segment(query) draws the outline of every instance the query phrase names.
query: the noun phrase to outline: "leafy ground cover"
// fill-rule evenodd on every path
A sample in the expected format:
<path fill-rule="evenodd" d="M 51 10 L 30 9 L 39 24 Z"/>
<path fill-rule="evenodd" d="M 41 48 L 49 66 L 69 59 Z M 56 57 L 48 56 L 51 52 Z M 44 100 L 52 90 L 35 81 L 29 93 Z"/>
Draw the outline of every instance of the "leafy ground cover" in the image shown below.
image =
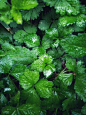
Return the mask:
<path fill-rule="evenodd" d="M 83 0 L 0 0 L 0 114 L 3 115 L 86 115 L 86 2 Z"/>

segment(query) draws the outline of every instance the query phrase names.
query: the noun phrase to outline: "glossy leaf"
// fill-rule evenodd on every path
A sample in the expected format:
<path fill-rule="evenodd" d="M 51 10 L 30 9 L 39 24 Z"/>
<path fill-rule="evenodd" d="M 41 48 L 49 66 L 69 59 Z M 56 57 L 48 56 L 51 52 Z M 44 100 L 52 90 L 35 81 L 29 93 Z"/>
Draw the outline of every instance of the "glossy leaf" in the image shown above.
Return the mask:
<path fill-rule="evenodd" d="M 54 48 L 56 47 L 56 49 L 59 45 L 59 39 L 55 40 L 57 41 L 54 41 L 52 45 L 50 46 Z"/>
<path fill-rule="evenodd" d="M 0 73 L 8 73 L 12 67 L 14 63 L 10 56 L 6 55 L 8 56 L 6 56 L 1 59 L 0 60 Z"/>
<path fill-rule="evenodd" d="M 79 14 L 80 10 L 79 12 L 80 8 L 80 4 L 79 0 L 72 0 L 74 1 L 70 0 L 60 0 L 62 1 L 57 1 L 55 4 L 56 13 L 59 13 L 59 11 L 61 16 L 62 16 L 66 14 L 69 15 L 75 15 Z M 77 5 L 76 6 L 76 4 L 77 4 Z"/>
<path fill-rule="evenodd" d="M 73 77 L 73 74 L 66 74 L 61 72 L 58 76 L 59 79 L 63 81 L 61 82 L 65 83 L 63 84 L 67 86 L 71 85 Z"/>
<path fill-rule="evenodd" d="M 38 4 L 36 0 L 21 0 L 20 2 L 17 0 L 13 1 L 15 0 L 11 0 L 12 7 L 13 6 L 17 8 L 15 9 L 28 9 L 28 10 L 37 6 Z"/>
<path fill-rule="evenodd" d="M 28 92 L 24 91 L 27 92 L 23 95 L 27 95 L 27 98 L 26 103 L 35 104 L 38 106 L 40 106 L 40 99 L 35 89 L 33 88 L 30 89 L 26 91 Z"/>
<path fill-rule="evenodd" d="M 74 59 L 67 59 L 66 62 L 66 68 L 68 68 L 70 70 L 75 72 L 76 70 L 76 60 Z"/>
<path fill-rule="evenodd" d="M 86 89 L 85 91 L 86 85 L 86 74 L 84 73 L 85 74 L 80 74 L 76 75 L 76 79 L 75 83 L 74 88 L 76 92 L 85 103 L 86 101 Z"/>
<path fill-rule="evenodd" d="M 39 115 L 40 111 L 40 107 L 35 105 L 36 104 L 24 104 L 22 105 L 18 108 L 21 114 L 26 115 Z"/>
<path fill-rule="evenodd" d="M 58 30 L 55 28 L 50 28 L 44 32 L 46 32 L 46 35 L 48 38 L 57 39 L 58 35 Z"/>
<path fill-rule="evenodd" d="M 18 9 L 17 9 L 14 7 L 12 7 L 11 11 L 11 15 L 18 24 L 22 24 L 22 18 L 21 14 Z"/>
<path fill-rule="evenodd" d="M 33 47 L 39 46 L 40 44 L 40 40 L 39 42 L 40 39 L 38 38 L 40 37 L 35 34 L 29 34 L 24 37 L 24 41 L 28 47 L 32 48 Z"/>
<path fill-rule="evenodd" d="M 19 42 L 22 43 L 24 42 L 24 37 L 27 33 L 26 32 L 22 30 L 18 30 L 14 35 L 13 38 Z"/>
<path fill-rule="evenodd" d="M 49 78 L 53 73 L 54 72 L 56 71 L 55 66 L 53 64 L 49 64 L 51 65 L 48 65 L 44 68 L 43 73 L 46 78 Z"/>
<path fill-rule="evenodd" d="M 52 92 L 52 88 L 53 84 L 52 81 L 48 81 L 45 79 L 41 79 L 35 86 L 36 90 L 40 97 L 45 98 L 49 98 L 51 96 Z"/>
<path fill-rule="evenodd" d="M 52 57 L 47 54 L 45 54 L 39 57 L 39 59 L 43 61 L 43 62 L 47 64 L 51 64 L 53 60 Z"/>
<path fill-rule="evenodd" d="M 53 42 L 52 39 L 49 39 L 44 35 L 42 39 L 42 45 L 44 48 L 45 49 L 46 49 L 50 48 L 50 44 Z"/>
<path fill-rule="evenodd" d="M 69 55 L 75 57 L 76 58 L 81 57 L 85 55 L 86 55 L 86 43 L 85 45 L 86 38 L 85 40 L 86 36 L 86 33 L 82 33 L 84 34 L 78 34 L 78 36 L 74 35 L 67 36 L 63 39 L 61 40 L 61 44 L 63 48 L 64 48 L 66 53 L 69 53 Z M 83 43 L 83 41 L 84 41 L 84 42 Z"/>
<path fill-rule="evenodd" d="M 62 27 L 70 25 L 76 22 L 76 17 L 72 16 L 68 17 L 70 16 L 63 16 L 65 17 L 60 17 L 58 21 L 59 25 L 59 27 Z"/>
<path fill-rule="evenodd" d="M 38 59 L 39 60 L 34 61 L 30 66 L 32 70 L 37 70 L 35 71 L 42 72 L 44 70 L 45 64 L 42 60 Z"/>
<path fill-rule="evenodd" d="M 35 53 L 36 53 L 36 55 L 40 56 L 46 53 L 46 50 L 42 47 L 35 47 L 31 50 Z"/>
<path fill-rule="evenodd" d="M 39 73 L 36 71 L 31 71 L 27 69 L 26 71 L 25 69 L 24 75 L 20 75 L 19 78 L 20 84 L 22 87 L 22 88 L 26 90 L 33 86 L 39 79 Z"/>

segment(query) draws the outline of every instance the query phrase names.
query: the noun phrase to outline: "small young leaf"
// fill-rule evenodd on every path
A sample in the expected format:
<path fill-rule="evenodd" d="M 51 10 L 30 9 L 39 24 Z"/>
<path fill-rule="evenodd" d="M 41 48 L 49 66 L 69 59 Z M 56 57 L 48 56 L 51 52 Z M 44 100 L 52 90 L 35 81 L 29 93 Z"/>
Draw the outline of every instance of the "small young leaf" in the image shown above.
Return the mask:
<path fill-rule="evenodd" d="M 45 80 L 47 79 L 41 79 L 35 86 L 36 90 L 40 96 L 40 97 L 45 98 L 49 98 L 50 97 L 52 93 L 52 89 L 53 83 L 50 81 Z"/>
<path fill-rule="evenodd" d="M 54 65 L 53 64 L 49 64 L 51 65 L 48 65 L 44 68 L 43 73 L 46 78 L 49 78 L 53 73 L 54 71 L 55 73 L 55 69 L 56 70 Z"/>

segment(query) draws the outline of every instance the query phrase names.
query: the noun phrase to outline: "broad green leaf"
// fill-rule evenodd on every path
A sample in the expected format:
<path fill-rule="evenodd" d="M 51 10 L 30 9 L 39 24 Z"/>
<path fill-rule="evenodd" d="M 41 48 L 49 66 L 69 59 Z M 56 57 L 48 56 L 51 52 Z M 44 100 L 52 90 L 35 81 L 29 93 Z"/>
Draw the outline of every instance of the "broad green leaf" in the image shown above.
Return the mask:
<path fill-rule="evenodd" d="M 56 13 L 60 13 L 61 16 L 66 15 L 64 14 L 71 15 L 75 15 L 79 14 L 80 10 L 80 1 L 78 0 L 60 0 L 62 1 L 58 1 L 56 2 L 54 8 L 55 6 L 56 12 Z M 76 6 L 76 4 L 77 4 L 77 5 Z"/>
<path fill-rule="evenodd" d="M 42 39 L 42 48 L 43 46 L 45 50 L 46 49 L 50 48 L 50 44 L 54 41 L 51 39 L 49 39 L 44 35 Z"/>
<path fill-rule="evenodd" d="M 14 112 L 16 111 L 16 107 L 8 106 L 5 107 L 4 106 L 1 112 L 2 115 L 14 115 Z M 15 115 L 16 114 L 18 113 L 15 113 Z M 20 114 L 19 113 L 19 115 L 20 115 Z"/>
<path fill-rule="evenodd" d="M 34 25 L 26 23 L 25 25 L 24 23 L 24 29 L 27 33 L 31 34 L 34 33 L 34 35 L 37 31 L 37 27 Z"/>
<path fill-rule="evenodd" d="M 45 62 L 39 59 L 37 60 L 35 60 L 30 66 L 32 70 L 37 70 L 35 71 L 42 72 L 43 71 L 45 66 Z"/>
<path fill-rule="evenodd" d="M 78 34 L 78 36 L 74 35 L 67 36 L 63 39 L 61 40 L 61 44 L 63 48 L 64 50 L 65 48 L 65 52 L 68 53 L 70 54 L 68 55 L 75 57 L 76 58 L 81 57 L 85 55 L 86 55 L 86 38 L 85 40 L 86 36 L 86 33 L 81 33 L 83 34 Z"/>
<path fill-rule="evenodd" d="M 24 41 L 28 47 L 32 48 L 33 47 L 39 46 L 40 44 L 40 40 L 39 36 L 38 36 L 35 34 L 29 34 L 24 37 Z"/>
<path fill-rule="evenodd" d="M 86 104 L 82 107 L 81 112 L 84 114 L 86 114 Z"/>
<path fill-rule="evenodd" d="M 53 63 L 56 69 L 56 71 L 61 72 L 62 68 L 61 62 L 62 63 L 60 59 L 55 59 L 57 60 L 53 60 Z"/>
<path fill-rule="evenodd" d="M 14 63 L 11 57 L 7 55 L 5 56 L 1 59 L 0 60 L 0 73 L 9 73 L 9 72 L 12 67 Z"/>
<path fill-rule="evenodd" d="M 5 106 L 7 104 L 8 100 L 7 99 L 3 93 L 0 93 L 0 107 Z"/>
<path fill-rule="evenodd" d="M 13 104 L 14 105 L 19 105 L 20 93 L 20 91 L 19 90 L 13 98 L 12 96 L 10 100 Z"/>
<path fill-rule="evenodd" d="M 22 64 L 18 64 L 14 66 L 15 67 L 11 69 L 13 70 L 10 72 L 11 75 L 17 79 L 19 79 L 19 76 L 23 74 L 26 68 L 26 66 Z"/>
<path fill-rule="evenodd" d="M 65 17 L 60 17 L 58 21 L 59 25 L 58 23 L 59 27 L 61 27 L 68 26 L 76 22 L 76 17 L 72 16 L 63 16 Z"/>
<path fill-rule="evenodd" d="M 16 1 L 12 0 L 11 1 L 12 6 L 16 7 L 16 9 L 28 9 L 28 10 L 37 6 L 38 5 L 37 0 L 20 0 L 22 1 L 14 0 Z"/>
<path fill-rule="evenodd" d="M 49 78 L 53 73 L 54 72 L 56 71 L 55 66 L 53 64 L 49 64 L 51 65 L 48 65 L 44 68 L 43 73 L 46 78 Z"/>
<path fill-rule="evenodd" d="M 73 74 L 66 74 L 62 72 L 58 75 L 58 77 L 61 81 L 62 79 L 63 84 L 67 86 L 71 85 L 73 77 Z"/>
<path fill-rule="evenodd" d="M 43 31 L 49 28 L 50 24 L 50 23 L 45 20 L 41 20 L 39 23 L 38 28 Z"/>
<path fill-rule="evenodd" d="M 58 30 L 55 28 L 50 28 L 45 31 L 46 33 L 46 35 L 48 38 L 57 39 L 58 35 Z"/>
<path fill-rule="evenodd" d="M 53 60 L 53 58 L 47 54 L 45 54 L 39 57 L 40 61 L 41 60 L 46 64 L 51 64 Z"/>
<path fill-rule="evenodd" d="M 52 81 L 47 81 L 46 79 L 42 79 L 38 82 L 37 83 L 35 86 L 36 90 L 40 97 L 45 98 L 49 98 L 51 96 L 52 92 L 52 88 L 53 84 Z"/>
<path fill-rule="evenodd" d="M 81 61 L 77 61 L 77 68 L 76 72 L 82 74 L 83 72 L 84 74 L 86 69 L 85 66 L 82 64 L 84 63 L 80 60 Z"/>
<path fill-rule="evenodd" d="M 40 111 L 40 107 L 35 105 L 36 104 L 24 104 L 22 105 L 18 108 L 21 114 L 26 115 L 39 115 Z"/>
<path fill-rule="evenodd" d="M 71 112 L 72 114 L 70 115 L 84 115 L 82 114 L 80 109 L 73 109 L 75 110 L 71 110 Z"/>
<path fill-rule="evenodd" d="M 18 30 L 14 35 L 13 38 L 19 42 L 22 43 L 24 42 L 24 37 L 27 33 L 26 32 L 22 30 Z"/>
<path fill-rule="evenodd" d="M 13 94 L 15 91 L 15 85 L 13 83 L 12 79 L 8 76 L 6 77 L 5 78 L 4 76 L 3 81 L 5 85 L 4 92 L 8 94 Z"/>
<path fill-rule="evenodd" d="M 19 77 L 19 81 L 21 82 L 19 82 L 23 89 L 27 90 L 28 89 L 34 85 L 39 79 L 39 73 L 36 71 L 29 71 L 27 68 L 24 73 L 24 75 L 20 75 Z"/>
<path fill-rule="evenodd" d="M 36 55 L 40 56 L 46 53 L 46 50 L 42 47 L 36 47 L 31 50 L 35 53 L 36 53 Z"/>
<path fill-rule="evenodd" d="M 7 53 L 12 59 L 15 63 L 23 64 L 27 64 L 26 65 L 33 62 L 36 58 L 37 58 L 35 53 L 34 52 L 32 53 L 29 49 L 25 48 L 27 47 L 15 46 L 15 51 L 8 51 Z"/>
<path fill-rule="evenodd" d="M 76 105 L 77 107 L 76 100 L 76 95 L 73 95 L 69 98 L 64 100 L 62 104 L 63 108 L 63 112 L 65 110 L 75 109 Z"/>
<path fill-rule="evenodd" d="M 69 58 L 69 60 L 67 57 L 66 64 L 66 68 L 68 68 L 70 70 L 75 72 L 76 70 L 76 60 L 74 59 Z"/>
<path fill-rule="evenodd" d="M 86 87 L 86 74 L 84 73 L 82 74 L 80 74 L 76 75 L 76 79 L 74 87 L 75 91 L 78 95 L 79 96 L 81 97 L 81 101 L 82 99 L 85 103 L 86 101 L 86 89 L 85 91 Z"/>
<path fill-rule="evenodd" d="M 51 96 L 48 98 L 43 100 L 42 103 L 42 108 L 46 110 L 53 111 L 54 111 L 55 108 L 58 108 L 59 104 L 59 97 L 56 91 L 54 92 L 53 92 Z"/>
<path fill-rule="evenodd" d="M 14 7 L 12 7 L 11 11 L 11 15 L 18 24 L 22 24 L 22 18 L 21 14 L 18 9 L 17 9 Z"/>
<path fill-rule="evenodd" d="M 86 23 L 86 15 L 82 14 L 81 13 L 78 17 L 77 15 L 76 25 L 80 27 L 85 27 Z"/>
<path fill-rule="evenodd" d="M 28 92 L 24 91 L 27 92 L 23 95 L 27 95 L 27 98 L 26 103 L 35 104 L 38 106 L 40 106 L 40 99 L 35 89 L 33 88 L 30 89 L 26 91 Z M 22 98 L 24 98 L 23 96 Z"/>
<path fill-rule="evenodd" d="M 7 7 L 6 6 L 6 4 L 7 0 L 0 0 L 0 9 Z"/>
<path fill-rule="evenodd" d="M 59 39 L 55 40 L 52 44 L 51 47 L 55 48 L 56 47 L 57 48 L 59 44 Z"/>

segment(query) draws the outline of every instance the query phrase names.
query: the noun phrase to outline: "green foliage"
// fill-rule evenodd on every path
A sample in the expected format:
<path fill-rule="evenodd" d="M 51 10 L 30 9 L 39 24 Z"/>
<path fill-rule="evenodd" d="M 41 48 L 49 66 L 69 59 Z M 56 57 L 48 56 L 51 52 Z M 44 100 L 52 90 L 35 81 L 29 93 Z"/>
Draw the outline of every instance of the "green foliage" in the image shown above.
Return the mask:
<path fill-rule="evenodd" d="M 83 0 L 24 0 L 0 0 L 0 114 L 3 115 L 86 115 L 86 2 Z"/>

